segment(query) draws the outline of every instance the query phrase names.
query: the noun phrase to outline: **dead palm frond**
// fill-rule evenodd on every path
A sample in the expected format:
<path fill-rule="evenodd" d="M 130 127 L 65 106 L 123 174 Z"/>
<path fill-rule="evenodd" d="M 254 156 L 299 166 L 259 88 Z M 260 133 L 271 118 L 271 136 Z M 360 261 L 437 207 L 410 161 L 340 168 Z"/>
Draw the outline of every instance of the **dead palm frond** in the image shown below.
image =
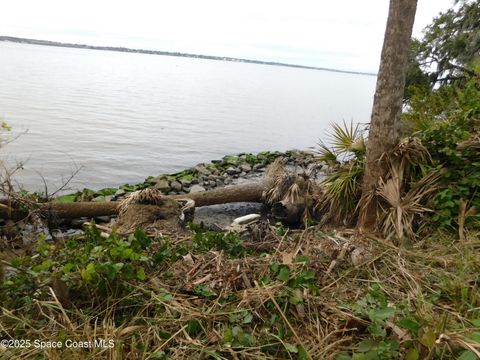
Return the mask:
<path fill-rule="evenodd" d="M 478 134 L 473 134 L 469 139 L 462 142 L 457 145 L 457 149 L 460 150 L 469 149 L 480 150 L 480 135 Z"/>
<path fill-rule="evenodd" d="M 458 219 L 458 231 L 460 243 L 465 241 L 465 222 L 467 218 L 474 216 L 477 214 L 477 209 L 473 206 L 471 206 L 469 201 L 466 201 L 463 197 L 460 201 Z"/>
<path fill-rule="evenodd" d="M 266 203 L 270 205 L 281 203 L 285 206 L 297 209 L 301 208 L 305 210 L 303 215 L 304 219 L 309 216 L 314 203 L 318 201 L 320 191 L 320 187 L 315 180 L 315 169 L 298 173 L 294 171 L 286 171 L 283 160 L 279 158 L 267 169 L 267 176 L 269 180 L 269 184 L 263 194 Z"/>
<path fill-rule="evenodd" d="M 419 138 L 413 137 L 408 137 L 401 140 L 397 146 L 393 149 L 390 156 L 392 160 L 399 161 L 403 171 L 407 170 L 407 167 L 413 165 L 424 164 L 431 163 L 432 160 L 430 155 L 425 147 L 421 142 Z"/>
<path fill-rule="evenodd" d="M 398 242 L 402 242 L 406 238 L 413 240 L 416 236 L 414 229 L 414 222 L 415 218 L 424 214 L 424 213 L 433 211 L 425 205 L 438 188 L 437 184 L 442 174 L 439 170 L 430 171 L 418 181 L 406 192 L 403 176 L 403 169 L 399 163 L 390 165 L 390 177 L 386 180 L 380 179 L 376 193 L 378 197 L 385 202 L 380 204 L 380 212 L 378 222 L 378 227 L 384 235 L 391 238 L 394 234 Z"/>

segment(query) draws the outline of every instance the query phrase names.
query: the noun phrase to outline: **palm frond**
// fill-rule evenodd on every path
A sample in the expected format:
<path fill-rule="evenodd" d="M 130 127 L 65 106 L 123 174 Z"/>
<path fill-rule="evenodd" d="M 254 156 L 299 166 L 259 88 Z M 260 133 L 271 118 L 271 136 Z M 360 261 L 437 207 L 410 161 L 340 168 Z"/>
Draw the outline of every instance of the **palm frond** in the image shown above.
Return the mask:
<path fill-rule="evenodd" d="M 391 238 L 393 234 L 398 242 L 402 242 L 406 238 L 413 240 L 416 236 L 414 229 L 414 221 L 417 216 L 433 211 L 425 205 L 438 188 L 437 184 L 442 174 L 440 171 L 436 170 L 431 171 L 418 180 L 406 194 L 402 177 L 403 170 L 400 163 L 391 164 L 390 171 L 391 177 L 386 180 L 380 179 L 376 193 L 381 200 L 385 201 L 380 206 L 381 211 L 378 222 L 378 226 L 381 231 L 387 238 Z"/>
<path fill-rule="evenodd" d="M 339 153 L 351 152 L 353 144 L 360 140 L 361 133 L 359 130 L 359 125 L 356 123 L 355 128 L 352 121 L 349 125 L 343 120 L 343 126 L 333 122 L 332 126 L 333 130 L 331 134 L 332 140 L 332 144 L 333 148 Z"/>
<path fill-rule="evenodd" d="M 332 149 L 327 146 L 323 141 L 319 141 L 318 146 L 319 146 L 318 153 L 320 155 L 316 156 L 317 160 L 325 162 L 328 165 L 333 167 L 339 165 L 340 163 L 338 160 L 336 152 Z"/>
<path fill-rule="evenodd" d="M 331 220 L 338 222 L 344 219 L 352 219 L 355 215 L 355 206 L 360 194 L 361 178 L 363 175 L 363 167 L 350 163 L 349 165 L 345 165 L 328 175 L 322 183 L 324 191 L 323 196 L 319 201 L 318 208 L 324 215 L 323 222 Z"/>
<path fill-rule="evenodd" d="M 428 151 L 418 138 L 414 137 L 408 137 L 401 140 L 397 146 L 393 149 L 391 155 L 393 159 L 399 160 L 402 164 L 404 168 L 410 165 L 414 165 L 427 163 L 431 163 L 431 157 Z"/>
<path fill-rule="evenodd" d="M 478 150 L 476 151 L 480 150 L 480 135 L 478 134 L 473 134 L 469 139 L 462 142 L 458 144 L 457 149 L 460 150 L 469 149 L 467 148 Z"/>

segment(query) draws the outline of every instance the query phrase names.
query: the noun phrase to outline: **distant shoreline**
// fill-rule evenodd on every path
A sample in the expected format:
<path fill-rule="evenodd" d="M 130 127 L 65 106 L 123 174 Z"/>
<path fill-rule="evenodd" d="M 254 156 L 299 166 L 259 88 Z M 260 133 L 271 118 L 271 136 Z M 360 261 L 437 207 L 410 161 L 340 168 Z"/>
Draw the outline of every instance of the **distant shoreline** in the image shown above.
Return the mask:
<path fill-rule="evenodd" d="M 222 61 L 239 62 L 266 65 L 280 66 L 304 69 L 317 70 L 341 73 L 361 75 L 372 76 L 376 76 L 376 74 L 372 73 L 352 71 L 317 67 L 274 62 L 226 57 L 207 55 L 173 52 L 139 49 L 134 49 L 122 47 L 96 46 L 81 44 L 64 43 L 52 41 L 22 38 L 7 36 L 0 36 L 0 41 L 47 46 L 63 47 L 85 49 L 93 50 L 112 51 L 132 53 L 137 53 L 153 55 L 173 56 Z"/>

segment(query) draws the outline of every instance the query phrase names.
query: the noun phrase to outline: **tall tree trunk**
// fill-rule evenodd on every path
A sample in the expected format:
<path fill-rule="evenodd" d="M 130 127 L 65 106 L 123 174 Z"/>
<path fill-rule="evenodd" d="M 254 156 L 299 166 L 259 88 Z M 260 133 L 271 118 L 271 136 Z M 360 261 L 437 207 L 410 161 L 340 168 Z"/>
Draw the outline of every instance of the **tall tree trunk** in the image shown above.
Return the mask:
<path fill-rule="evenodd" d="M 385 176 L 388 170 L 385 161 L 382 161 L 382 156 L 394 147 L 398 141 L 398 129 L 402 106 L 402 101 L 405 83 L 406 70 L 410 47 L 411 36 L 416 10 L 417 0 L 390 0 L 389 12 L 377 81 L 369 132 L 366 162 L 362 190 L 361 206 L 358 227 L 365 230 L 372 230 L 375 224 L 377 212 L 377 200 L 369 201 L 379 179 Z"/>

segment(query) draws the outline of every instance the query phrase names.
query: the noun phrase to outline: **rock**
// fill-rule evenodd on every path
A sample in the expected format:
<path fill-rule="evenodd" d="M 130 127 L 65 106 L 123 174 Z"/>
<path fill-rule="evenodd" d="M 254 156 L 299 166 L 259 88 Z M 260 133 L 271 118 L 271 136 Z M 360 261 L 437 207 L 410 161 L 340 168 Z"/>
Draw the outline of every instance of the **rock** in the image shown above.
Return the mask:
<path fill-rule="evenodd" d="M 252 169 L 252 167 L 248 164 L 243 164 L 238 167 L 244 172 L 247 173 L 251 171 Z"/>
<path fill-rule="evenodd" d="M 207 176 L 211 174 L 211 171 L 202 164 L 197 164 L 193 169 L 199 173 L 199 174 Z"/>
<path fill-rule="evenodd" d="M 171 188 L 169 184 L 169 181 L 165 179 L 160 179 L 155 183 L 154 188 L 160 191 L 165 194 L 169 191 L 170 191 Z"/>
<path fill-rule="evenodd" d="M 220 187 L 223 186 L 224 186 L 224 182 L 220 179 L 217 179 L 216 182 L 216 186 Z"/>
<path fill-rule="evenodd" d="M 196 178 L 194 178 L 191 180 L 191 184 L 198 184 L 199 182 L 200 181 Z"/>
<path fill-rule="evenodd" d="M 83 223 L 89 220 L 88 219 L 87 217 L 81 217 L 83 218 L 72 219 L 70 225 L 73 227 L 79 227 L 83 226 Z"/>
<path fill-rule="evenodd" d="M 241 173 L 241 170 L 237 169 L 239 168 L 230 167 L 228 168 L 227 168 L 225 172 L 229 175 L 233 175 Z"/>
<path fill-rule="evenodd" d="M 222 164 L 225 165 L 233 165 L 235 166 L 239 164 L 240 162 L 240 160 L 238 156 L 233 156 L 227 155 L 222 158 Z"/>
<path fill-rule="evenodd" d="M 116 197 L 120 197 L 126 194 L 125 190 L 123 189 L 119 189 L 115 192 L 114 196 Z"/>
<path fill-rule="evenodd" d="M 175 190 L 176 191 L 181 191 L 182 187 L 182 184 L 180 182 L 175 180 L 176 181 L 172 181 L 170 184 L 171 189 Z"/>
<path fill-rule="evenodd" d="M 84 231 L 79 229 L 68 229 L 66 232 L 67 236 L 69 237 L 78 236 L 82 236 L 84 233 Z"/>
<path fill-rule="evenodd" d="M 96 223 L 106 223 L 110 222 L 110 216 L 99 216 L 94 218 Z"/>
<path fill-rule="evenodd" d="M 209 181 L 209 186 L 212 187 L 216 187 L 216 182 L 212 180 Z"/>
<path fill-rule="evenodd" d="M 239 177 L 243 177 L 246 176 L 247 173 L 243 171 L 239 174 Z"/>
<path fill-rule="evenodd" d="M 190 186 L 191 182 L 190 180 L 185 179 L 181 179 L 180 182 L 184 188 L 185 187 L 186 187 Z"/>
<path fill-rule="evenodd" d="M 227 185 L 232 183 L 232 179 L 228 177 L 226 179 L 225 177 L 224 184 Z"/>
<path fill-rule="evenodd" d="M 196 185 L 191 186 L 190 191 L 188 192 L 192 193 L 195 193 L 205 191 L 205 188 L 203 186 L 199 185 L 196 184 Z"/>
<path fill-rule="evenodd" d="M 261 164 L 255 164 L 253 167 L 253 171 L 262 171 L 263 168 L 264 170 L 265 166 L 266 165 L 259 163 Z"/>

